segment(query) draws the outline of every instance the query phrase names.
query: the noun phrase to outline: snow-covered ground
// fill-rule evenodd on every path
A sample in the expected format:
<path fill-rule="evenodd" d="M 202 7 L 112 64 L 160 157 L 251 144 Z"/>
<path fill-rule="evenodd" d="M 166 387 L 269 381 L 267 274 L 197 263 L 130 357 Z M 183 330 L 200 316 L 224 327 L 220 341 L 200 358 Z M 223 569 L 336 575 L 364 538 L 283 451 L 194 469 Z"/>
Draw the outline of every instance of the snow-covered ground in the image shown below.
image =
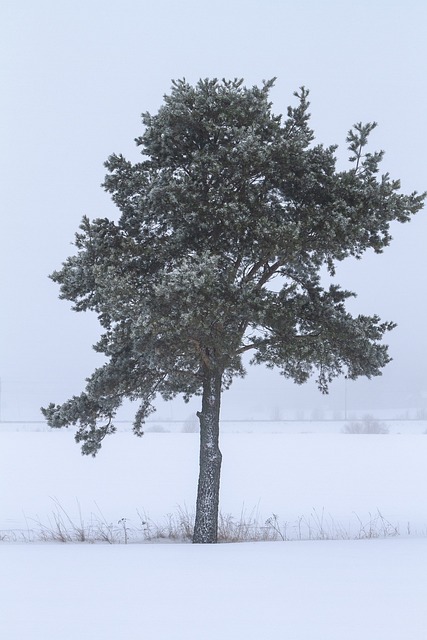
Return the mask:
<path fill-rule="evenodd" d="M 291 541 L 196 546 L 188 544 L 94 544 L 24 543 L 43 525 L 55 525 L 55 516 L 62 508 L 74 523 L 90 523 L 94 518 L 120 529 L 119 520 L 130 530 L 141 526 L 141 513 L 159 522 L 179 507 L 193 510 L 198 467 L 198 434 L 149 433 L 140 440 L 128 433 L 119 433 L 107 439 L 97 459 L 82 457 L 70 431 L 14 432 L 0 432 L 0 529 L 7 538 L 0 545 L 0 638 L 7 640 L 102 640 L 149 637 L 165 640 L 257 639 L 274 637 L 292 640 L 403 640 L 424 640 L 427 636 L 427 534 L 427 435 L 263 434 L 225 433 L 220 441 L 223 454 L 221 510 L 239 519 L 242 511 L 262 522 L 274 514 Z M 297 540 L 302 535 L 367 535 L 373 524 L 372 536 L 399 530 L 398 537 L 352 540 Z"/>

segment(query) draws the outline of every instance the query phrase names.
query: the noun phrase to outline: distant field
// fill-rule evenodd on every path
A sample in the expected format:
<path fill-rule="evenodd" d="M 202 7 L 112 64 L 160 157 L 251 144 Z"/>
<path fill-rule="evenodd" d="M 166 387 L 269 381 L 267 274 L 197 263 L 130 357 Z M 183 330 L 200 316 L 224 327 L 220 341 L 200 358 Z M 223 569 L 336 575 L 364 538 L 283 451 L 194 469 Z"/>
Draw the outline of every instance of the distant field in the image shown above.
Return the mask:
<path fill-rule="evenodd" d="M 295 434 L 305 433 L 324 434 L 341 433 L 347 425 L 355 423 L 363 423 L 366 418 L 365 413 L 358 416 L 352 416 L 345 420 L 221 420 L 221 433 L 249 433 L 268 434 L 272 433 Z M 198 432 L 198 421 L 195 416 L 194 419 L 178 420 L 172 420 L 158 418 L 148 421 L 145 426 L 145 432 L 176 433 Z M 427 430 L 427 420 L 385 419 L 374 415 L 373 420 L 386 427 L 390 434 L 425 434 Z M 43 421 L 1 421 L 0 426 L 0 434 L 6 432 L 50 432 L 51 428 Z M 117 421 L 116 426 L 119 432 L 132 432 L 132 422 Z"/>
<path fill-rule="evenodd" d="M 321 425 L 312 424 L 313 433 L 223 433 L 221 440 L 223 459 L 221 491 L 221 510 L 238 518 L 243 511 L 262 520 L 274 514 L 292 528 L 300 517 L 309 518 L 313 512 L 351 529 L 358 526 L 358 518 L 365 521 L 378 511 L 404 533 L 408 528 L 413 532 L 427 529 L 427 436 L 402 434 L 372 435 L 320 434 Z M 87 521 L 93 514 L 115 523 L 125 517 L 129 525 L 136 525 L 142 512 L 158 521 L 184 507 L 191 513 L 194 505 L 198 470 L 198 433 L 148 433 L 140 439 L 129 433 L 118 433 L 105 439 L 102 449 L 96 458 L 82 456 L 71 432 L 66 430 L 43 432 L 9 431 L 0 433 L 0 477 L 2 489 L 0 530 L 33 528 L 37 521 L 46 523 L 59 504 L 73 520 L 82 517 Z"/>

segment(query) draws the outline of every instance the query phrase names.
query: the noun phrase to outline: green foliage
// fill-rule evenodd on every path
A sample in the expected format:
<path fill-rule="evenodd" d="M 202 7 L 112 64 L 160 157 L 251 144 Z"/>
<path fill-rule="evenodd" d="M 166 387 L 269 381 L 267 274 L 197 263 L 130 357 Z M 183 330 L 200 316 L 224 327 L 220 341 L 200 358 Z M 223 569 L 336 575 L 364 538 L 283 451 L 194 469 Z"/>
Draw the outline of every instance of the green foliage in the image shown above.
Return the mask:
<path fill-rule="evenodd" d="M 235 375 L 244 375 L 241 354 L 251 350 L 253 363 L 265 363 L 301 384 L 317 371 L 319 388 L 326 393 L 330 380 L 344 372 L 349 378 L 378 376 L 390 357 L 380 339 L 394 324 L 381 322 L 377 316 L 352 316 L 345 310 L 345 300 L 353 294 L 334 285 L 325 290 L 318 275 L 325 266 L 333 276 L 335 263 L 351 256 L 360 257 L 369 247 L 380 253 L 390 242 L 389 224 L 394 220 L 405 222 L 421 208 L 425 195 L 401 195 L 399 182 L 378 173 L 383 153 L 366 153 L 365 149 L 375 124 L 358 124 L 349 132 L 350 168 L 339 173 L 336 169 L 335 148 L 316 144 L 309 123 L 308 91 L 303 88 L 295 94 L 297 106 L 288 108 L 286 118 L 272 114 L 269 92 L 274 80 L 260 87 L 245 88 L 242 80 L 226 81 L 202 80 L 194 87 L 182 80 L 174 83 L 157 115 L 143 114 L 144 133 L 136 140 L 143 158 L 134 165 L 120 155 L 109 156 L 104 186 L 121 212 L 119 222 L 84 217 L 75 241 L 76 251 L 51 278 L 60 285 L 60 297 L 73 302 L 75 311 L 95 310 L 105 332 L 95 347 L 108 361 L 89 378 L 85 393 L 60 405 L 51 405 L 42 411 L 53 428 L 79 423 L 77 439 L 83 442 L 83 453 L 96 453 L 104 436 L 114 430 L 112 419 L 124 398 L 141 401 L 133 429 L 139 435 L 157 394 L 167 400 L 181 393 L 186 399 L 202 392 L 206 370 L 214 368 L 223 374 L 223 388 L 227 388 Z M 270 283 L 275 277 L 280 285 L 273 290 Z"/>

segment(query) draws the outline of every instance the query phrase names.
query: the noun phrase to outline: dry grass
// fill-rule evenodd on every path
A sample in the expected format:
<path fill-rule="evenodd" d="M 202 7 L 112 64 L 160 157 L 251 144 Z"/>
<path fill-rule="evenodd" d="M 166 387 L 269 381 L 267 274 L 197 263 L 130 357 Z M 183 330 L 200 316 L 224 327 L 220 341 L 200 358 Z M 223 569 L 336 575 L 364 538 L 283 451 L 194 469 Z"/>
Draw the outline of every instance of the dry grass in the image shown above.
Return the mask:
<path fill-rule="evenodd" d="M 0 531 L 0 542 L 41 542 L 125 544 L 132 543 L 177 542 L 191 542 L 194 524 L 194 515 L 185 508 L 178 508 L 175 513 L 169 514 L 160 522 L 153 521 L 144 513 L 137 512 L 136 521 L 123 517 L 111 523 L 106 519 L 96 504 L 98 514 L 92 514 L 87 522 L 83 518 L 79 508 L 78 520 L 73 520 L 62 506 L 54 499 L 55 509 L 45 523 L 37 519 L 28 520 L 26 530 Z M 218 542 L 225 543 L 268 541 L 368 539 L 394 537 L 400 535 L 399 527 L 390 522 L 378 511 L 364 519 L 353 513 L 353 520 L 345 525 L 334 520 L 330 515 L 313 510 L 309 516 L 302 516 L 293 522 L 281 521 L 275 513 L 264 521 L 255 510 L 248 515 L 242 510 L 239 519 L 230 514 L 219 514 Z M 409 523 L 405 534 L 411 535 Z"/>

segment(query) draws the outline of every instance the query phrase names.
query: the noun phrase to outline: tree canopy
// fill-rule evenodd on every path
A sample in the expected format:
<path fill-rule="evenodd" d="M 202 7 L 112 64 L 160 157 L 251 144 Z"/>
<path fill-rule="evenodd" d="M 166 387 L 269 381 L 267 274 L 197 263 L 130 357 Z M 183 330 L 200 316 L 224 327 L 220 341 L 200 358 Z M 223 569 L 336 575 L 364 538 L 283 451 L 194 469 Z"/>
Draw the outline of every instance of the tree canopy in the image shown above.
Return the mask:
<path fill-rule="evenodd" d="M 118 155 L 111 155 L 105 165 L 108 171 L 103 185 L 120 211 L 119 221 L 84 218 L 75 239 L 76 252 L 50 277 L 60 285 L 60 297 L 74 302 L 74 310 L 97 312 L 104 333 L 94 348 L 106 356 L 106 363 L 92 374 L 83 393 L 59 405 L 52 404 L 42 411 L 53 428 L 78 424 L 76 438 L 85 454 L 96 454 L 105 435 L 114 431 L 114 415 L 125 398 L 139 401 L 133 428 L 138 436 L 158 394 L 166 401 L 181 393 L 185 399 L 201 394 L 205 403 L 231 385 L 232 377 L 245 375 L 241 355 L 250 351 L 252 364 L 267 364 L 300 385 L 316 372 L 319 388 L 325 393 L 332 378 L 345 373 L 349 378 L 378 376 L 390 358 L 381 338 L 394 325 L 375 316 L 353 316 L 345 309 L 346 300 L 354 294 L 334 284 L 323 286 L 320 273 L 326 268 L 333 277 L 336 263 L 350 256 L 360 258 L 369 247 L 379 254 L 391 242 L 390 222 L 405 222 L 422 207 L 425 194 L 401 194 L 399 181 L 378 173 L 383 152 L 367 152 L 368 137 L 377 124 L 357 124 L 348 132 L 349 166 L 344 172 L 336 169 L 336 147 L 317 144 L 309 124 L 308 92 L 304 87 L 294 94 L 296 105 L 288 107 L 286 116 L 274 115 L 268 94 L 275 80 L 247 89 L 242 80 L 222 81 L 206 79 L 192 86 L 184 80 L 175 81 L 157 115 L 143 114 L 144 131 L 136 141 L 143 158 L 135 164 Z"/>

